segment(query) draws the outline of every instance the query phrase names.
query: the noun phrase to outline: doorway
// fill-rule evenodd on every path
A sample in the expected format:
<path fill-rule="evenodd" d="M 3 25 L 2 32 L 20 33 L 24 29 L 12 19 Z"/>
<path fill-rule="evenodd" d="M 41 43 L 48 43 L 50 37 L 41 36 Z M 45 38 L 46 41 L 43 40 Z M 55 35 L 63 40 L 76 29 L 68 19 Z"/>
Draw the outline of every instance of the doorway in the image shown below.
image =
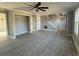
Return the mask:
<path fill-rule="evenodd" d="M 6 18 L 6 14 L 2 13 L 0 13 L 0 39 L 3 38 L 7 37 L 7 27 Z"/>
<path fill-rule="evenodd" d="M 29 16 L 19 15 L 15 15 L 15 28 L 16 36 L 20 35 L 21 34 L 28 33 L 30 30 L 30 21 Z"/>
<path fill-rule="evenodd" d="M 66 16 L 60 16 L 59 28 L 58 30 L 61 31 L 66 31 Z"/>

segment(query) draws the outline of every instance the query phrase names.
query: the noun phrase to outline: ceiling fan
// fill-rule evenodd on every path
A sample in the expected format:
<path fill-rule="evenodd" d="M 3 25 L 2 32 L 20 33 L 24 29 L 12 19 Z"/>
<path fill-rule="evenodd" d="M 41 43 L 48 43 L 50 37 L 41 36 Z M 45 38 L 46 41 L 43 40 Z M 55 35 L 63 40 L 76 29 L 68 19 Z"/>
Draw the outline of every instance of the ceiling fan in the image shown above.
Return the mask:
<path fill-rule="evenodd" d="M 23 3 L 32 7 L 32 8 L 28 10 L 32 10 L 35 9 L 37 13 L 39 10 L 43 11 L 47 11 L 45 10 L 49 8 L 47 7 L 41 7 L 39 6 L 43 3 L 39 2 L 37 4 L 33 5 L 32 5 L 25 3 Z"/>

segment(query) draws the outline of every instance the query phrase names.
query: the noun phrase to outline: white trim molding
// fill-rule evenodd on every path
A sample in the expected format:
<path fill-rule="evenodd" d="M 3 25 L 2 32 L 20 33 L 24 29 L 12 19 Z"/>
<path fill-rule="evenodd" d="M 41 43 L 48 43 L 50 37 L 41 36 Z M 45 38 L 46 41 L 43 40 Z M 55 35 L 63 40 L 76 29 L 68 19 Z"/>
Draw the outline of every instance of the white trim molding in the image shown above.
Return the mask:
<path fill-rule="evenodd" d="M 42 30 L 52 31 L 56 31 L 58 30 L 46 29 L 39 29 Z"/>
<path fill-rule="evenodd" d="M 8 38 L 14 39 L 17 37 L 8 36 L 10 37 Z"/>
<path fill-rule="evenodd" d="M 79 54 L 79 48 L 75 40 L 76 39 L 78 38 L 75 38 L 74 34 L 71 34 L 67 33 L 67 36 L 71 36 L 75 44 L 76 48 Z"/>
<path fill-rule="evenodd" d="M 29 31 L 26 31 L 16 34 L 17 35 L 23 34 L 28 32 Z"/>

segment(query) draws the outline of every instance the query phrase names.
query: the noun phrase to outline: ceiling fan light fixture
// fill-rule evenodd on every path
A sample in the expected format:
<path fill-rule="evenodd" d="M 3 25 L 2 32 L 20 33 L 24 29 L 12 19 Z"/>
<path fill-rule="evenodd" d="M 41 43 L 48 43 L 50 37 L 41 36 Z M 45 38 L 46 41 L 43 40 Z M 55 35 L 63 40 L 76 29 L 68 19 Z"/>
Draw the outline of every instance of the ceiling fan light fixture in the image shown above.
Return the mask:
<path fill-rule="evenodd" d="M 33 6 L 34 5 L 26 4 L 27 3 L 23 3 L 32 7 L 32 8 L 28 10 L 31 10 L 36 9 L 36 12 L 38 12 L 38 10 L 45 11 L 43 12 L 47 11 L 44 9 L 48 9 L 48 7 L 41 7 L 39 6 L 43 3 L 39 2 L 38 3 Z"/>
<path fill-rule="evenodd" d="M 38 9 L 35 10 L 38 12 Z"/>

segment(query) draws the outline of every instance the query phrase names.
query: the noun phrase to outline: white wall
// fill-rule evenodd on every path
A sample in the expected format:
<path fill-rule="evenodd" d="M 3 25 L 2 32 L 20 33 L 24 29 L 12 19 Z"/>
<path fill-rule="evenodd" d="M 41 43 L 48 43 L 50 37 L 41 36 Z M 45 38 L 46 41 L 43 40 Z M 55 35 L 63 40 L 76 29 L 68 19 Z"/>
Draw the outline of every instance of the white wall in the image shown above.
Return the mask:
<path fill-rule="evenodd" d="M 48 20 L 47 16 L 41 16 L 41 29 L 44 29 L 44 26 L 47 25 L 47 18 Z"/>
<path fill-rule="evenodd" d="M 27 20 L 25 16 L 17 15 L 15 17 L 15 23 L 16 35 L 19 34 L 25 33 L 28 32 L 27 24 Z"/>
<path fill-rule="evenodd" d="M 59 30 L 66 30 L 66 16 L 60 16 L 60 19 Z"/>
<path fill-rule="evenodd" d="M 66 16 L 61 16 L 61 19 L 60 16 L 56 16 L 55 14 L 55 16 L 51 15 L 52 16 L 44 15 L 46 16 L 41 16 L 41 29 L 44 29 L 45 24 L 48 28 L 48 30 L 56 31 L 59 30 L 65 30 L 66 28 L 65 29 L 66 25 Z"/>
<path fill-rule="evenodd" d="M 48 30 L 50 30 L 57 31 L 59 23 L 60 18 L 59 20 L 58 16 L 52 16 L 44 15 L 46 16 L 41 16 L 41 27 L 43 30 L 45 25 L 46 25 Z"/>
<path fill-rule="evenodd" d="M 0 13 L 0 32 L 7 32 L 6 21 L 6 14 Z"/>
<path fill-rule="evenodd" d="M 40 30 L 41 28 L 41 16 L 37 14 L 36 16 L 37 18 L 36 17 L 37 21 L 37 30 Z"/>
<path fill-rule="evenodd" d="M 13 11 L 8 11 L 8 22 L 9 32 L 8 30 L 9 35 L 11 38 L 15 38 L 16 37 L 15 33 L 16 35 L 15 30 L 15 23 L 14 16 L 12 12 Z"/>
<path fill-rule="evenodd" d="M 37 31 L 37 22 L 36 15 L 33 15 L 33 31 Z"/>
<path fill-rule="evenodd" d="M 34 17 L 30 16 L 30 33 L 34 32 L 33 31 L 33 18 Z"/>

